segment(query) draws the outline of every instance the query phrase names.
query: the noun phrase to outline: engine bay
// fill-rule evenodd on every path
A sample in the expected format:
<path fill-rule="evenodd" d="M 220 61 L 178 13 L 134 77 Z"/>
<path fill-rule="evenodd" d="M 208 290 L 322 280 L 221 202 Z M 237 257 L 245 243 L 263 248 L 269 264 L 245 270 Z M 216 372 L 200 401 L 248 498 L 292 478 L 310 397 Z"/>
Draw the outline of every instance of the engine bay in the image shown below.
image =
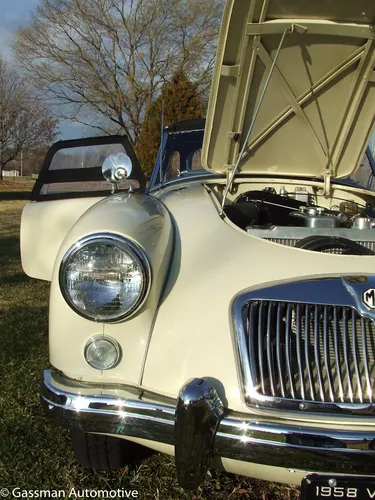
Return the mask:
<path fill-rule="evenodd" d="M 330 209 L 314 204 L 314 197 L 304 188 L 295 187 L 294 191 L 288 191 L 283 185 L 278 192 L 272 187 L 267 187 L 262 190 L 250 190 L 239 195 L 232 204 L 225 206 L 224 213 L 232 222 L 249 234 L 270 240 L 274 242 L 309 250 L 350 255 L 375 255 L 375 210 L 371 203 L 360 203 L 348 200 L 337 200 L 337 205 L 333 205 Z"/>

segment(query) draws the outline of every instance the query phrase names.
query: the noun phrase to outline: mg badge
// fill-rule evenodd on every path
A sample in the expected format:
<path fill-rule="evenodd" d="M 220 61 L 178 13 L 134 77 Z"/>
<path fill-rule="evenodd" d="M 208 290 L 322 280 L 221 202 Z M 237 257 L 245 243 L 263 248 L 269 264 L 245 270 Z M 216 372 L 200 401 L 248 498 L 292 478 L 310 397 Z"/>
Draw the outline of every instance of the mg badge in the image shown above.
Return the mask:
<path fill-rule="evenodd" d="M 370 309 L 375 309 L 375 290 L 374 288 L 370 288 L 363 292 L 362 296 L 362 300 L 365 305 Z"/>

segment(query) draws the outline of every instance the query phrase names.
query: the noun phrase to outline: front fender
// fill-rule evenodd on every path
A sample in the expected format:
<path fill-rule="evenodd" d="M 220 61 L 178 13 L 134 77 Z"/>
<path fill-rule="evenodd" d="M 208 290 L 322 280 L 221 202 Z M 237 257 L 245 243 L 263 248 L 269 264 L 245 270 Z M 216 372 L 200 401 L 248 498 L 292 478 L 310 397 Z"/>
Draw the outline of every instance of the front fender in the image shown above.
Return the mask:
<path fill-rule="evenodd" d="M 134 385 L 138 384 L 148 344 L 153 322 L 167 274 L 172 254 L 173 238 L 173 228 L 169 214 L 161 202 L 149 196 L 133 194 L 119 194 L 104 199 L 83 214 L 66 236 L 58 252 L 53 271 L 51 285 L 49 332 L 50 361 L 53 365 L 70 377 L 82 380 L 129 383 Z M 62 259 L 69 248 L 79 239 L 96 233 L 112 233 L 129 239 L 141 246 L 149 260 L 152 277 L 150 292 L 142 308 L 128 320 L 112 324 L 96 323 L 79 316 L 71 309 L 62 296 L 59 285 L 59 270 Z M 83 354 L 85 345 L 89 338 L 98 334 L 108 335 L 117 340 L 123 348 L 122 360 L 117 367 L 107 372 L 101 372 L 90 367 L 86 362 Z"/>
<path fill-rule="evenodd" d="M 145 390 L 177 397 L 181 388 L 189 380 L 196 378 L 205 378 L 214 386 L 225 406 L 240 412 L 250 411 L 242 397 L 242 385 L 238 376 L 239 366 L 237 358 L 232 307 L 234 298 L 246 291 L 258 289 L 280 283 L 302 279 L 375 274 L 375 260 L 370 256 L 338 255 L 304 250 L 274 243 L 251 235 L 221 218 L 209 189 L 196 182 L 164 190 L 160 197 L 172 215 L 176 236 L 173 262 L 163 300 L 160 305 L 154 327 L 142 381 Z"/>
<path fill-rule="evenodd" d="M 65 237 L 72 227 L 77 221 L 87 210 L 98 202 L 98 197 L 89 197 L 85 198 L 56 200 L 29 203 L 25 206 L 22 212 L 20 238 L 21 260 L 23 269 L 26 274 L 33 278 L 51 281 L 54 263 L 59 249 Z"/>

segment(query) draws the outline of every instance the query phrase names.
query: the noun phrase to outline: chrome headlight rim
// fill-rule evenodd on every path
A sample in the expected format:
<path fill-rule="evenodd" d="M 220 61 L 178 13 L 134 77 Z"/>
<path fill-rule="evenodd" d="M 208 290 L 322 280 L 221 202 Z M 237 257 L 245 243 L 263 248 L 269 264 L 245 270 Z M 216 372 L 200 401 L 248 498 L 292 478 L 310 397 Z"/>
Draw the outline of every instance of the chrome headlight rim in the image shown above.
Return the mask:
<path fill-rule="evenodd" d="M 142 307 L 146 300 L 150 291 L 152 276 L 150 263 L 143 249 L 136 243 L 126 237 L 113 233 L 106 233 L 95 233 L 81 238 L 74 243 L 65 253 L 61 261 L 59 271 L 59 285 L 61 293 L 65 301 L 72 310 L 79 315 L 84 318 L 97 323 L 117 323 L 130 318 Z M 116 245 L 137 259 L 140 265 L 142 271 L 143 281 L 142 291 L 136 303 L 127 311 L 123 314 L 115 318 L 102 319 L 104 318 L 96 319 L 83 311 L 74 304 L 70 298 L 64 286 L 64 277 L 66 265 L 71 257 L 85 246 L 93 243 L 97 243 L 112 244 Z"/>

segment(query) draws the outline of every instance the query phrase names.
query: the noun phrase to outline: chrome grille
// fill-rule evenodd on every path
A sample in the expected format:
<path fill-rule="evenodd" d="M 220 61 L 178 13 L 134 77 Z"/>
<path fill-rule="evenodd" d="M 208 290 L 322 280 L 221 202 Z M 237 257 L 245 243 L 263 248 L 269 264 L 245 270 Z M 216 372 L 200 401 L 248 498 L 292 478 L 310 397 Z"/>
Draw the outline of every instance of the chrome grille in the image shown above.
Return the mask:
<path fill-rule="evenodd" d="M 253 300 L 246 303 L 243 309 L 244 328 L 252 386 L 258 395 L 279 398 L 325 403 L 370 403 L 374 401 L 373 382 L 375 374 L 375 328 L 372 320 L 359 315 L 353 307 L 347 306 L 322 305 L 266 300 Z"/>

